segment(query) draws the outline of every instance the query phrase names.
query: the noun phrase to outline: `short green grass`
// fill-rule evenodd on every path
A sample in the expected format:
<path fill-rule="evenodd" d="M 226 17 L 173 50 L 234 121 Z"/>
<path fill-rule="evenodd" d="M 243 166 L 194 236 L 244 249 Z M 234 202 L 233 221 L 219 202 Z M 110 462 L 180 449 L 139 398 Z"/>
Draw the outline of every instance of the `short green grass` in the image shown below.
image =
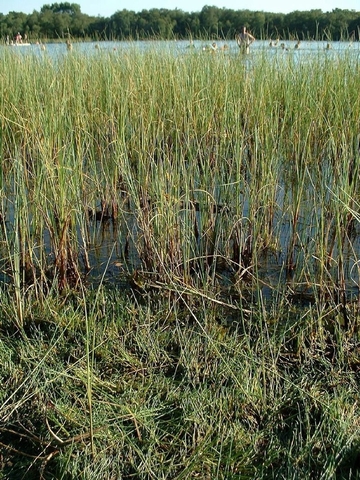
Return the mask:
<path fill-rule="evenodd" d="M 311 306 L 300 313 L 286 305 L 280 311 L 264 314 L 261 304 L 246 315 L 241 309 L 234 313 L 210 301 L 176 293 L 144 295 L 132 290 L 117 291 L 99 286 L 98 291 L 68 298 L 65 305 L 52 296 L 42 305 L 34 304 L 24 312 L 24 325 L 20 331 L 13 325 L 11 299 L 2 291 L 0 343 L 1 380 L 0 437 L 1 478 L 12 479 L 122 478 L 153 479 L 207 478 L 214 479 L 293 478 L 358 478 L 360 429 L 358 410 L 359 394 L 359 348 L 356 335 L 342 329 L 334 312 L 318 312 Z"/>

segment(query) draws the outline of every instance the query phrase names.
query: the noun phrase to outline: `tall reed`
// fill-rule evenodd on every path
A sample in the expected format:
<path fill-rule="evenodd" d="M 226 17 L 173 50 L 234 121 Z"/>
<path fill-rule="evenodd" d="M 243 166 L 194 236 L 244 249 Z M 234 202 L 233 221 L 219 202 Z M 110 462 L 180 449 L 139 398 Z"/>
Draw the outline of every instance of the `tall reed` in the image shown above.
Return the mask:
<path fill-rule="evenodd" d="M 233 54 L 208 55 L 204 52 L 143 51 L 129 47 L 119 52 L 98 51 L 90 56 L 71 52 L 55 59 L 5 51 L 1 53 L 3 94 L 0 113 L 2 125 L 2 160 L 5 184 L 14 182 L 13 170 L 9 167 L 15 160 L 23 164 L 19 190 L 27 207 L 22 210 L 21 229 L 29 233 L 22 239 L 24 252 L 36 252 L 37 269 L 47 275 L 51 269 L 60 289 L 78 284 L 83 270 L 91 268 L 88 254 L 93 241 L 87 228 L 91 219 L 116 221 L 120 256 L 127 257 L 130 243 L 136 248 L 128 267 L 150 275 L 151 281 L 179 281 L 212 289 L 232 277 L 244 279 L 244 272 L 256 288 L 268 283 L 267 259 L 272 256 L 280 272 L 287 271 L 289 283 L 283 282 L 292 292 L 333 288 L 343 290 L 347 281 L 346 264 L 358 262 L 356 239 L 348 234 L 350 226 L 357 228 L 350 215 L 356 200 L 359 147 L 358 91 L 359 81 L 357 65 L 350 53 L 329 56 L 319 53 L 269 56 L 265 51 L 246 59 Z"/>

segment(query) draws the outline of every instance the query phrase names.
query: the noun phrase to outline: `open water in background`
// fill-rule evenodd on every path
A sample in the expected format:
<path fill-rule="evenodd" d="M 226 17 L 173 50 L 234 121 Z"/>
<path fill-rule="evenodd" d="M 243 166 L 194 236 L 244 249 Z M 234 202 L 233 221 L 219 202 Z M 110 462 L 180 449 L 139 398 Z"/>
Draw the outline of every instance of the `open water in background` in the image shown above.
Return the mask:
<path fill-rule="evenodd" d="M 149 41 L 112 41 L 90 42 L 74 42 L 72 51 L 76 52 L 89 54 L 101 52 L 118 53 L 134 50 L 146 51 L 147 50 L 159 50 L 172 52 L 175 54 L 182 54 L 192 52 L 201 53 L 211 49 L 212 40 L 207 41 L 199 40 L 194 40 L 191 46 L 187 40 L 171 41 Z M 337 42 L 315 41 L 301 41 L 299 48 L 295 48 L 297 41 L 280 41 L 276 47 L 269 47 L 270 40 L 264 41 L 256 41 L 251 47 L 250 55 L 266 51 L 272 54 L 278 54 L 295 53 L 300 56 L 303 53 L 324 53 L 332 55 L 342 54 L 348 52 L 360 53 L 360 42 L 351 42 L 345 41 Z M 65 42 L 61 43 L 46 43 L 44 51 L 41 44 L 31 44 L 28 46 L 14 46 L 8 47 L 21 54 L 30 54 L 49 55 L 55 58 L 64 54 L 68 53 L 67 47 Z M 218 53 L 229 54 L 235 54 L 239 53 L 239 49 L 235 41 L 224 41 L 215 41 L 218 47 Z M 225 51 L 220 49 L 226 45 L 228 47 Z M 286 48 L 281 48 L 282 42 Z M 326 47 L 330 45 L 329 49 Z"/>

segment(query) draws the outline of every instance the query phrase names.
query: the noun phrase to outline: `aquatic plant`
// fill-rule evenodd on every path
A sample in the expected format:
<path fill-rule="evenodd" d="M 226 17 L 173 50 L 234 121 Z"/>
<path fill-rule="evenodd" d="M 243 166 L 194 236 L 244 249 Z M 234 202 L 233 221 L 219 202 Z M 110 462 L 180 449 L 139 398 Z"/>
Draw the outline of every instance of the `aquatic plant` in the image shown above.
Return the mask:
<path fill-rule="evenodd" d="M 22 174 L 16 181 L 23 197 L 20 229 L 28 232 L 21 237 L 29 268 L 56 279 L 59 289 L 76 286 L 84 274 L 92 269 L 90 252 L 99 224 L 112 221 L 118 261 L 126 265 L 124 273 L 165 283 L 174 279 L 210 290 L 217 284 L 237 283 L 237 277 L 250 280 L 250 290 L 269 284 L 269 261 L 283 276 L 284 288 L 296 293 L 324 290 L 346 291 L 358 259 L 357 235 L 349 236 L 349 228 L 357 230 L 351 214 L 356 197 L 359 150 L 357 64 L 348 52 L 329 57 L 324 52 L 295 55 L 270 55 L 261 50 L 249 60 L 231 54 L 209 56 L 197 53 L 148 50 L 142 51 L 129 47 L 121 52 L 100 52 L 86 56 L 72 52 L 57 58 L 19 55 L 14 52 L 2 52 L 4 96 L 1 103 L 3 180 L 6 185 L 14 185 L 14 170 L 8 166 L 19 162 Z M 281 283 L 276 279 L 274 289 Z"/>

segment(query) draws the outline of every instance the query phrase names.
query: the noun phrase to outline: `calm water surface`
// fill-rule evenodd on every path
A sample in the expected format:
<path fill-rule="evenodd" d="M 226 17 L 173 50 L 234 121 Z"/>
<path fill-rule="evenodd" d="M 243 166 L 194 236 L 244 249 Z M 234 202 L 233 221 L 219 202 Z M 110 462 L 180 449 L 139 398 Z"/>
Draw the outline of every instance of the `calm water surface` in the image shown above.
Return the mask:
<path fill-rule="evenodd" d="M 100 52 L 116 53 L 127 52 L 134 50 L 144 51 L 151 50 L 159 50 L 172 52 L 175 54 L 182 54 L 192 52 L 200 53 L 210 51 L 212 41 L 205 41 L 195 40 L 191 46 L 188 41 L 183 40 L 179 41 L 136 41 L 128 42 L 124 41 L 82 42 L 74 42 L 72 51 L 80 53 L 93 54 Z M 254 55 L 266 51 L 270 54 L 289 54 L 294 53 L 298 55 L 309 53 L 313 54 L 322 52 L 327 54 L 334 55 L 342 54 L 348 52 L 360 53 L 360 42 L 348 42 L 302 41 L 297 49 L 296 47 L 297 41 L 280 41 L 276 47 L 270 47 L 268 39 L 265 41 L 257 41 L 252 45 L 250 55 Z M 45 51 L 40 44 L 31 44 L 28 46 L 18 46 L 9 47 L 18 53 L 25 54 L 31 54 L 48 55 L 55 57 L 68 53 L 66 44 L 64 43 L 49 43 L 45 44 Z M 239 53 L 238 47 L 235 41 L 216 41 L 218 49 L 217 53 L 230 54 Z M 284 48 L 280 47 L 283 43 Z"/>

